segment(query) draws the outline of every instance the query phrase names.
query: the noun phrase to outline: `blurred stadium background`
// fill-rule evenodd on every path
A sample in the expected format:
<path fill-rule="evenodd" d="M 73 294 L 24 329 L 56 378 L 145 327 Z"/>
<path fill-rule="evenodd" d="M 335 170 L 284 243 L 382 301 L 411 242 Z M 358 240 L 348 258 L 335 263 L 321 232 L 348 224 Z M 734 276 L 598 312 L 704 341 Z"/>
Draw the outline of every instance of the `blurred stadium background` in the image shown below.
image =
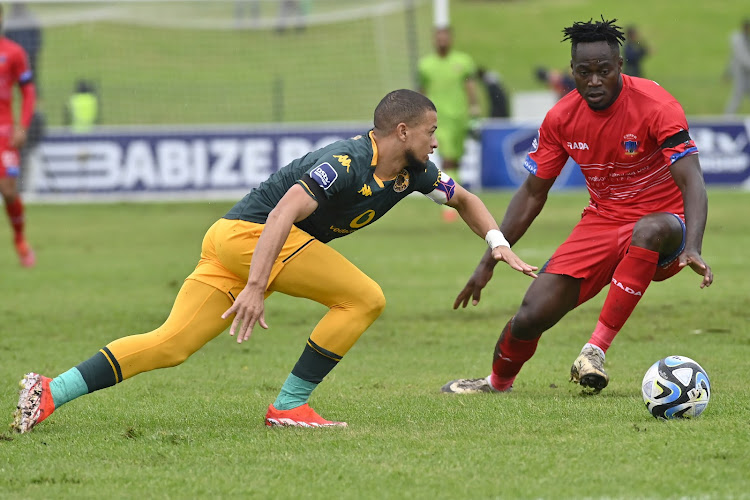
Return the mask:
<path fill-rule="evenodd" d="M 234 197 L 307 149 L 370 126 L 373 106 L 387 92 L 396 88 L 416 88 L 415 70 L 418 58 L 432 50 L 432 28 L 438 15 L 448 14 L 454 30 L 456 49 L 469 53 L 478 64 L 500 74 L 510 98 L 531 92 L 548 92 L 533 74 L 537 66 L 566 71 L 570 46 L 560 42 L 562 26 L 593 17 L 619 18 L 621 26 L 636 25 L 652 52 L 644 62 L 645 76 L 659 81 L 681 101 L 692 123 L 711 122 L 700 130 L 709 173 L 721 174 L 714 181 L 739 184 L 750 178 L 750 155 L 745 117 L 750 111 L 750 102 L 744 102 L 739 119 L 721 117 L 731 87 L 725 78 L 729 35 L 750 12 L 745 2 L 735 0 L 708 5 L 690 1 L 677 10 L 670 4 L 641 0 L 604 6 L 590 0 L 419 0 L 192 0 L 50 1 L 5 3 L 5 32 L 40 29 L 36 68 L 40 94 L 39 108 L 48 127 L 40 146 L 30 153 L 23 184 L 29 199 L 89 200 L 92 193 L 106 200 L 115 192 L 121 200 L 152 192 L 158 200 L 175 191 L 192 198 Z M 513 166 L 541 118 L 520 128 L 521 135 L 508 144 L 505 137 L 520 130 L 500 123 L 501 133 L 483 134 L 481 143 L 472 143 L 464 162 L 465 180 L 472 187 L 511 187 L 519 181 Z M 65 123 L 65 107 L 80 80 L 88 81 L 100 98 L 100 127 L 75 135 Z M 222 162 L 238 175 L 214 179 L 215 165 Z M 436 5 L 449 5 L 448 13 L 436 13 Z M 528 118 L 529 114 L 516 107 L 511 113 Z"/>
<path fill-rule="evenodd" d="M 13 16 L 13 7 L 6 7 L 6 29 L 36 24 L 41 28 L 43 40 L 39 51 L 38 74 L 50 125 L 61 125 L 65 103 L 79 78 L 91 81 L 99 91 L 103 104 L 102 123 L 108 125 L 250 123 L 344 120 L 368 120 L 375 102 L 393 88 L 412 87 L 419 47 L 426 48 L 429 41 L 431 2 L 424 0 L 393 0 L 376 2 L 360 0 L 289 0 L 132 1 L 28 2 L 28 16 Z"/>

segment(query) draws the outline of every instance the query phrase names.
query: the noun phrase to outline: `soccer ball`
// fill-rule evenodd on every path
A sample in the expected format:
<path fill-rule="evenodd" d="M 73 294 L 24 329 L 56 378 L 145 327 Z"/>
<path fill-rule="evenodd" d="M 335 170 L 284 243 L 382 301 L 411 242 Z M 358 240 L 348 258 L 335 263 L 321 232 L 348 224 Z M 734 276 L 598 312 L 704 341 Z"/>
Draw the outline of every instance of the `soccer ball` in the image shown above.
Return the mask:
<path fill-rule="evenodd" d="M 710 384 L 708 376 L 704 369 L 692 359 L 682 356 L 669 356 L 654 363 L 645 374 L 642 384 L 642 394 L 646 407 L 653 416 L 658 419 L 691 418 L 698 417 L 706 408 L 710 398 Z"/>

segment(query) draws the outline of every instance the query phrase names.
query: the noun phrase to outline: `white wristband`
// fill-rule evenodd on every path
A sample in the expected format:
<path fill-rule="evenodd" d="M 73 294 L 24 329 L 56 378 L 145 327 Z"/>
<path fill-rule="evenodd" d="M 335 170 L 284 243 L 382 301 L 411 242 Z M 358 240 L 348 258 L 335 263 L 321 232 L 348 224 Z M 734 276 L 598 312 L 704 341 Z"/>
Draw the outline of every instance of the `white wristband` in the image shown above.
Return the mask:
<path fill-rule="evenodd" d="M 496 229 L 493 229 L 487 232 L 485 239 L 490 249 L 493 249 L 499 246 L 505 246 L 510 247 L 509 243 L 506 239 L 501 231 Z"/>

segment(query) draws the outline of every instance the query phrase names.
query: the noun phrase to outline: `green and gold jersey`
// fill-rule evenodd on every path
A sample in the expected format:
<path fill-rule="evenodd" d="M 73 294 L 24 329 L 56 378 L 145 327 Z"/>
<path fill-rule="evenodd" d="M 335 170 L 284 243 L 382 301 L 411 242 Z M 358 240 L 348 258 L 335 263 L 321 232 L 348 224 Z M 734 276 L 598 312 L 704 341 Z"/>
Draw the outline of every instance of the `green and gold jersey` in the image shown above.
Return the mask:
<path fill-rule="evenodd" d="M 273 174 L 241 200 L 224 216 L 228 219 L 236 219 L 265 224 L 268 215 L 288 190 L 297 182 L 320 204 L 310 216 L 294 224 L 324 243 L 347 235 L 376 221 L 395 205 L 412 192 L 430 193 L 440 186 L 440 170 L 431 162 L 427 162 L 426 168 L 405 167 L 394 180 L 382 180 L 373 175 L 378 159 L 377 147 L 370 134 L 336 142 L 293 161 Z"/>

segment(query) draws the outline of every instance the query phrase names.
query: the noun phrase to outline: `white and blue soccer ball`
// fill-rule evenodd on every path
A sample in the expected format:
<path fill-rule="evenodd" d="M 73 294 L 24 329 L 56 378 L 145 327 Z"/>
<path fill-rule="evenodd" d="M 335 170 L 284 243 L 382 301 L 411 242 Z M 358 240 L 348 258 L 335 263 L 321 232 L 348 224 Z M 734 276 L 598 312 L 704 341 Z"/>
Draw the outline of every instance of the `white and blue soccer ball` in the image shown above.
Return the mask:
<path fill-rule="evenodd" d="M 669 356 L 654 363 L 645 374 L 642 384 L 642 395 L 647 408 L 656 419 L 697 418 L 706 408 L 709 402 L 711 389 L 707 373 L 698 363 L 688 357 L 680 356 Z"/>

